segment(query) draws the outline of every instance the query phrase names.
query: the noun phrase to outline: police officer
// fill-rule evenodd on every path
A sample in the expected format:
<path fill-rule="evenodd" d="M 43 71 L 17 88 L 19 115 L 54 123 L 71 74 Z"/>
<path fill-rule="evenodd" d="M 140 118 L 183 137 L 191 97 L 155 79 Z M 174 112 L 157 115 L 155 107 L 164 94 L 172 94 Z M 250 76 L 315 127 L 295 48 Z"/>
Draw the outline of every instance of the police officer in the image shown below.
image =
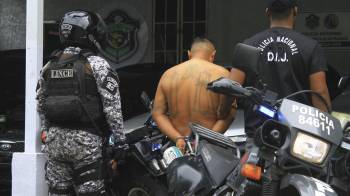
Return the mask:
<path fill-rule="evenodd" d="M 247 86 L 258 86 L 259 81 L 267 85 L 268 89 L 278 93 L 279 99 L 297 91 L 310 89 L 318 92 L 330 105 L 330 100 L 326 80 L 325 71 L 327 71 L 327 66 L 325 57 L 323 51 L 318 42 L 299 33 L 293 30 L 298 12 L 298 4 L 297 0 L 267 0 L 266 13 L 270 21 L 270 28 L 255 35 L 243 42 L 246 44 L 251 45 L 260 49 L 261 53 L 260 61 L 258 67 L 258 77 L 254 74 L 250 73 L 246 67 L 234 65 L 230 75 L 231 79 L 235 80 Z M 327 111 L 325 104 L 315 96 L 300 96 L 294 98 L 299 102 L 312 105 L 322 110 Z M 254 124 L 256 127 L 256 117 L 248 112 L 246 116 L 246 132 L 249 137 L 254 136 Z"/>
<path fill-rule="evenodd" d="M 65 46 L 64 50 L 55 54 L 49 62 L 44 66 L 37 90 L 38 108 L 42 124 L 41 130 L 46 133 L 44 151 L 47 155 L 46 172 L 46 180 L 49 186 L 49 195 L 68 196 L 72 195 L 87 196 L 106 195 L 102 173 L 102 156 L 103 136 L 107 134 L 107 130 L 111 131 L 110 143 L 117 148 L 116 158 L 121 154 L 125 143 L 125 139 L 119 91 L 119 82 L 116 73 L 112 71 L 107 61 L 94 53 L 101 47 L 97 40 L 103 36 L 103 28 L 99 28 L 103 22 L 97 14 L 85 11 L 72 11 L 65 14 L 61 21 L 59 28 L 59 35 L 61 43 Z"/>

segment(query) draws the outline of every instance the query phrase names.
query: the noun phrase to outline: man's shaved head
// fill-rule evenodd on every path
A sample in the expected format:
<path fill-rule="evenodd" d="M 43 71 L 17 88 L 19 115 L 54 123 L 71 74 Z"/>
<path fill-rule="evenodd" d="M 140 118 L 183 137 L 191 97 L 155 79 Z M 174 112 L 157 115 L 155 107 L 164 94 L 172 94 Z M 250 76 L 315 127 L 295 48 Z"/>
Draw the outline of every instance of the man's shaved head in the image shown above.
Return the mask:
<path fill-rule="evenodd" d="M 214 60 L 215 55 L 216 51 L 214 46 L 212 43 L 212 42 L 205 38 L 195 38 L 192 43 L 191 48 L 188 52 L 189 59 L 194 58 L 198 58 L 209 61 L 209 62 L 213 62 Z"/>
<path fill-rule="evenodd" d="M 208 39 L 204 38 L 195 38 L 192 43 L 191 48 L 191 50 L 190 50 L 192 53 L 198 51 L 205 50 L 209 52 L 214 52 L 215 50 L 215 48 L 213 44 Z"/>

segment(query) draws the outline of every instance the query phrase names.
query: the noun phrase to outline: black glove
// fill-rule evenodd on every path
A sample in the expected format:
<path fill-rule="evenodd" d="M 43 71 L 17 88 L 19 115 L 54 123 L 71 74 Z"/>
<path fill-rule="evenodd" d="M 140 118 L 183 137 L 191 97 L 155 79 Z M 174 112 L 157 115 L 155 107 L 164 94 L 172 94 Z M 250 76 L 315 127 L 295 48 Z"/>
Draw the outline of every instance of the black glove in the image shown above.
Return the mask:
<path fill-rule="evenodd" d="M 111 158 L 111 159 L 118 160 L 124 159 L 126 156 L 127 151 L 129 150 L 129 146 L 126 142 L 126 140 L 116 140 L 115 136 L 112 134 L 109 139 L 109 144 L 107 148 L 107 156 Z"/>
<path fill-rule="evenodd" d="M 127 154 L 128 149 L 129 151 L 129 146 L 128 144 L 124 144 L 122 145 L 121 145 L 114 147 L 113 152 L 114 152 L 113 157 L 114 160 L 120 160 L 125 159 L 125 158 Z"/>

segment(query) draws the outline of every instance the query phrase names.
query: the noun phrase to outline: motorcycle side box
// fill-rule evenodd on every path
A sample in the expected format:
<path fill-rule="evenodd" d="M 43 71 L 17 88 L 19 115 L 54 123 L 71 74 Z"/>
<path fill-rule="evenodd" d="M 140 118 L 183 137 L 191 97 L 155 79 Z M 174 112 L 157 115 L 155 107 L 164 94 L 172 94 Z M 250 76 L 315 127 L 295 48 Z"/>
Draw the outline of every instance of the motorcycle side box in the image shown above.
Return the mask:
<path fill-rule="evenodd" d="M 203 158 L 203 162 L 210 176 L 210 178 L 215 188 L 222 184 L 223 182 L 226 178 L 234 169 L 239 163 L 239 159 L 235 155 L 235 149 L 229 148 L 224 148 L 220 146 L 215 145 L 204 140 L 202 140 L 199 144 L 198 151 L 199 155 Z"/>
<path fill-rule="evenodd" d="M 167 174 L 167 178 L 169 190 L 170 195 L 178 196 L 191 195 L 206 195 L 210 193 L 212 186 L 208 175 L 202 160 L 201 157 L 195 156 L 184 156 L 176 159 L 172 161 L 172 162 L 168 167 Z"/>
<path fill-rule="evenodd" d="M 233 149 L 221 147 L 210 143 L 202 139 L 199 144 L 197 156 L 185 156 L 175 159 L 169 166 L 167 172 L 167 176 L 169 188 L 169 192 L 175 195 L 206 195 L 223 183 L 226 178 L 239 163 L 239 159 L 235 155 Z"/>

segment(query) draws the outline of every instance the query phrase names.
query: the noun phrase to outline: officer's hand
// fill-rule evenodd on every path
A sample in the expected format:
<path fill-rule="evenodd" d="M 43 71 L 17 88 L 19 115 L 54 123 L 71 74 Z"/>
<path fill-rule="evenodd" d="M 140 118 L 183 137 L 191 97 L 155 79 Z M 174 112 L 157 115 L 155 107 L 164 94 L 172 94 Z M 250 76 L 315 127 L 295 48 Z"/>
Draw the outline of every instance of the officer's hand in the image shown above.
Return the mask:
<path fill-rule="evenodd" d="M 109 139 L 109 149 L 110 147 L 112 151 L 111 155 L 112 159 L 117 160 L 124 159 L 126 155 L 127 150 L 129 149 L 129 145 L 124 141 L 126 140 L 117 140 L 115 136 L 112 134 Z"/>
<path fill-rule="evenodd" d="M 45 144 L 46 142 L 47 135 L 47 131 L 46 130 L 42 130 L 41 134 L 41 138 L 42 144 Z"/>
<path fill-rule="evenodd" d="M 112 170 L 116 170 L 117 168 L 117 160 L 114 160 L 114 159 L 110 161 L 110 163 Z"/>

